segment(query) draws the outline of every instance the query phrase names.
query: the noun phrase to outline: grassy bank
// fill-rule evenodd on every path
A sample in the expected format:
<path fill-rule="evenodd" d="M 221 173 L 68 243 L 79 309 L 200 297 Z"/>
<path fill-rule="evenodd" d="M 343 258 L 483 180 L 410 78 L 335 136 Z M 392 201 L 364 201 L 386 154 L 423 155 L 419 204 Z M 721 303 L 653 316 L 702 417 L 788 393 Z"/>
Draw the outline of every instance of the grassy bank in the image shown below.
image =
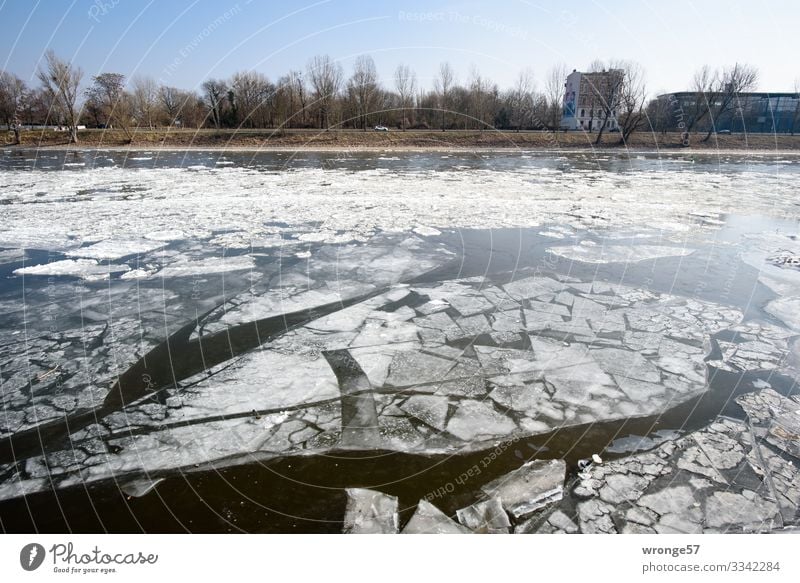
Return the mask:
<path fill-rule="evenodd" d="M 445 132 L 420 130 L 380 132 L 344 130 L 340 131 L 298 130 L 182 130 L 168 129 L 146 130 L 132 130 L 132 141 L 121 130 L 84 130 L 79 132 L 79 147 L 95 148 L 128 146 L 149 148 L 156 147 L 189 148 L 188 147 L 272 148 L 389 149 L 453 149 L 494 148 L 591 150 L 596 147 L 594 143 L 596 135 L 577 132 L 518 132 L 449 130 Z M 703 142 L 704 134 L 691 136 L 691 149 L 731 150 L 800 151 L 800 136 L 764 134 L 740 134 L 712 136 L 708 142 Z M 685 148 L 678 133 L 656 134 L 642 132 L 634 135 L 626 144 L 621 144 L 619 134 L 605 134 L 599 147 L 679 151 Z M 31 130 L 22 132 L 22 147 L 62 147 L 67 145 L 67 137 L 65 132 Z M 4 146 L 10 146 L 12 134 L 3 135 Z"/>

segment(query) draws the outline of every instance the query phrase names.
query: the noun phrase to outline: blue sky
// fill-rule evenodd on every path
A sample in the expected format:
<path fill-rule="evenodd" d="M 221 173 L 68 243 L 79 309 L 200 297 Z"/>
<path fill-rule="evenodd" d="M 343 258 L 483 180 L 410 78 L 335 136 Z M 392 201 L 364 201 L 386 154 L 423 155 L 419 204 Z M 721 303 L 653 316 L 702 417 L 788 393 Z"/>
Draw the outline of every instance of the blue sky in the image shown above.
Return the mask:
<path fill-rule="evenodd" d="M 1 0 L 0 66 L 30 81 L 46 47 L 81 65 L 88 77 L 106 71 L 148 75 L 174 86 L 193 89 L 209 77 L 226 77 L 238 70 L 257 69 L 273 80 L 290 69 L 303 69 L 312 56 L 325 52 L 341 62 L 348 74 L 355 56 L 371 53 L 384 80 L 390 86 L 393 69 L 401 62 L 411 65 L 423 86 L 429 86 L 441 60 L 451 62 L 460 79 L 465 79 L 471 66 L 503 86 L 510 85 L 520 69 L 531 67 L 540 87 L 551 64 L 562 62 L 571 70 L 584 68 L 595 58 L 635 59 L 646 69 L 650 93 L 686 88 L 695 70 L 704 63 L 719 66 L 739 61 L 759 67 L 761 90 L 789 91 L 800 76 L 797 45 L 791 34 L 800 21 L 800 2 L 769 0 L 758 2 L 661 0 L 601 2 L 581 0 L 565 2 L 509 0 L 452 2 L 332 0 L 267 1 L 257 0 Z"/>

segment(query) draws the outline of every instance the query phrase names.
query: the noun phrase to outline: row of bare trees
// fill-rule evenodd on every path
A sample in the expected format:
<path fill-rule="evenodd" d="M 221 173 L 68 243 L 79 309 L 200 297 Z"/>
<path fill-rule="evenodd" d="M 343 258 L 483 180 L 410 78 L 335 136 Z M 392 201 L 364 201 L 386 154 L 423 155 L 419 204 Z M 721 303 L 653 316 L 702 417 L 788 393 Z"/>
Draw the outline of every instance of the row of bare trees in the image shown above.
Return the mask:
<path fill-rule="evenodd" d="M 293 70 L 273 82 L 260 72 L 240 71 L 228 79 L 208 79 L 200 85 L 199 91 L 188 91 L 157 82 L 149 77 L 136 76 L 129 80 L 121 73 L 105 72 L 86 79 L 81 68 L 48 51 L 37 75 L 41 85 L 32 89 L 12 73 L 2 72 L 0 79 L 0 122 L 18 131 L 19 125 L 59 125 L 68 128 L 71 141 L 76 142 L 78 124 L 102 128 L 117 127 L 130 137 L 132 128 L 178 127 L 195 128 L 356 128 L 365 130 L 377 124 L 399 128 L 472 129 L 499 128 L 507 130 L 557 128 L 560 117 L 565 67 L 553 68 L 543 92 L 538 92 L 530 69 L 521 72 L 513 88 L 504 91 L 473 67 L 465 83 L 460 84 L 450 63 L 441 63 L 431 91 L 421 87 L 414 71 L 406 64 L 398 65 L 388 88 L 381 82 L 373 59 L 367 55 L 357 57 L 350 75 L 346 76 L 342 65 L 325 54 L 310 59 L 305 71 Z"/>
<path fill-rule="evenodd" d="M 430 89 L 422 88 L 413 69 L 401 63 L 387 82 L 381 82 L 373 59 L 367 55 L 358 56 L 348 77 L 340 63 L 325 54 L 310 59 L 305 71 L 293 70 L 273 82 L 258 71 L 240 71 L 228 79 L 208 79 L 201 84 L 199 91 L 182 90 L 139 75 L 129 80 L 121 73 L 105 72 L 85 80 L 82 69 L 48 51 L 37 75 L 41 87 L 32 89 L 10 72 L 0 72 L 0 122 L 16 129 L 21 125 L 56 124 L 68 128 L 71 142 L 77 141 L 77 126 L 81 123 L 91 127 L 117 127 L 131 137 L 131 128 L 181 127 L 188 128 L 354 128 L 365 130 L 377 124 L 404 129 L 501 129 L 507 131 L 535 129 L 558 130 L 561 119 L 566 68 L 562 65 L 551 68 L 539 88 L 530 69 L 520 71 L 512 87 L 503 90 L 473 66 L 462 83 L 449 63 L 440 64 Z M 609 118 L 616 120 L 622 142 L 648 124 L 655 129 L 673 113 L 658 98 L 649 102 L 643 69 L 635 63 L 621 61 L 593 62 L 588 71 L 614 71 L 605 82 L 591 89 L 592 111 L 602 111 L 596 142 L 601 142 Z M 697 97 L 682 129 L 689 132 L 734 107 L 737 94 L 754 89 L 757 78 L 756 70 L 742 64 L 716 71 L 703 67 L 693 79 Z"/>

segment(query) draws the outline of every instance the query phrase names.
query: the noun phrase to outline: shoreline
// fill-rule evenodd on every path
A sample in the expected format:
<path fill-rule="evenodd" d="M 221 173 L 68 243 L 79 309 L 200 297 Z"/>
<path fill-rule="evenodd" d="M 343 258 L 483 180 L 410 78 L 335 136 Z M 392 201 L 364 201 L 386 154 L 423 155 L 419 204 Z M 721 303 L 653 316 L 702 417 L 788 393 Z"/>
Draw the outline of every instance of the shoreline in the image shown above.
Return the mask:
<path fill-rule="evenodd" d="M 22 134 L 22 144 L 2 144 L 5 149 L 69 151 L 154 151 L 303 152 L 408 153 L 433 152 L 456 153 L 505 153 L 512 152 L 539 153 L 543 155 L 594 154 L 683 156 L 687 154 L 728 155 L 744 153 L 754 155 L 800 155 L 800 134 L 751 134 L 715 135 L 706 143 L 704 134 L 692 134 L 689 146 L 683 146 L 680 135 L 675 133 L 657 134 L 646 132 L 634 134 L 623 144 L 617 134 L 605 134 L 600 144 L 595 144 L 596 135 L 579 132 L 550 132 L 528 131 L 519 132 L 454 130 L 443 132 L 431 130 L 368 132 L 345 130 L 318 131 L 297 129 L 278 131 L 245 129 L 241 130 L 220 129 L 179 130 L 163 129 L 135 129 L 129 135 L 119 130 L 83 130 L 78 133 L 78 144 L 68 144 L 64 132 L 28 130 Z"/>
<path fill-rule="evenodd" d="M 208 152 L 281 153 L 288 152 L 337 153 L 341 152 L 360 153 L 493 153 L 556 154 L 560 155 L 581 154 L 603 154 L 675 156 L 688 155 L 789 156 L 800 156 L 800 150 L 752 148 L 680 148 L 652 149 L 616 147 L 568 147 L 562 148 L 512 147 L 449 146 L 445 147 L 427 146 L 304 146 L 286 145 L 250 146 L 234 145 L 230 146 L 192 145 L 188 146 L 166 145 L 108 145 L 84 144 L 70 145 L 64 144 L 39 146 L 23 144 L 2 146 L 3 151 L 40 152 L 44 151 L 89 152 L 97 151 L 128 152 L 156 151 L 161 152 Z"/>

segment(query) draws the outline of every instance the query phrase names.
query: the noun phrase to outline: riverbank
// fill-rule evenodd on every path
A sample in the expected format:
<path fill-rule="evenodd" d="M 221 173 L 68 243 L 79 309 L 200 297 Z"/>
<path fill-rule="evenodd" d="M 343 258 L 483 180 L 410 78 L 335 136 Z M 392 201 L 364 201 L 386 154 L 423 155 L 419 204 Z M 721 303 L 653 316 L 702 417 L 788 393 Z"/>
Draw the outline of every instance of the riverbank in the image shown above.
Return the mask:
<path fill-rule="evenodd" d="M 678 133 L 659 134 L 645 133 L 634 134 L 626 143 L 621 143 L 619 134 L 605 134 L 600 144 L 595 144 L 596 135 L 577 132 L 521 132 L 449 130 L 445 132 L 421 130 L 379 132 L 343 130 L 322 131 L 316 130 L 192 130 L 159 129 L 155 130 L 133 130 L 131 140 L 120 130 L 80 130 L 78 145 L 68 144 L 65 133 L 50 130 L 23 132 L 20 146 L 12 146 L 10 133 L 4 141 L 4 147 L 63 149 L 123 149 L 158 148 L 169 149 L 308 150 L 409 151 L 490 150 L 592 151 L 601 150 L 676 152 L 762 151 L 766 153 L 800 153 L 800 136 L 764 134 L 713 135 L 706 143 L 702 134 L 692 135 L 690 147 L 685 147 Z"/>

